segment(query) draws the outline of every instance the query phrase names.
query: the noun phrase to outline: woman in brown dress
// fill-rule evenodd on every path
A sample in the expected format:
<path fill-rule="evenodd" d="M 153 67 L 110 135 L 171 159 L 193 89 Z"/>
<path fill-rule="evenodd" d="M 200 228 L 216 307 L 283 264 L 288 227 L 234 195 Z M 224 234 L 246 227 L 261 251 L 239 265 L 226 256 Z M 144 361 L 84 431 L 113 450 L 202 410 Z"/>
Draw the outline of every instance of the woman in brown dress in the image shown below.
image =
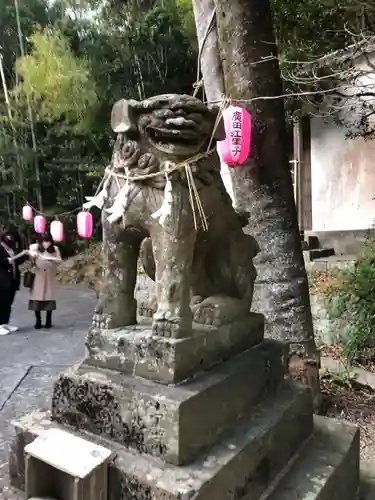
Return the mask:
<path fill-rule="evenodd" d="M 52 313 L 56 308 L 56 272 L 57 264 L 61 262 L 61 258 L 59 250 L 54 244 L 51 234 L 45 234 L 39 238 L 38 242 L 30 246 L 29 250 L 29 254 L 34 264 L 34 269 L 35 277 L 33 285 L 30 291 L 29 309 L 35 312 L 36 321 L 35 328 L 38 329 L 42 328 L 42 319 L 41 315 L 42 311 L 46 311 L 46 317 L 45 328 L 52 328 Z"/>

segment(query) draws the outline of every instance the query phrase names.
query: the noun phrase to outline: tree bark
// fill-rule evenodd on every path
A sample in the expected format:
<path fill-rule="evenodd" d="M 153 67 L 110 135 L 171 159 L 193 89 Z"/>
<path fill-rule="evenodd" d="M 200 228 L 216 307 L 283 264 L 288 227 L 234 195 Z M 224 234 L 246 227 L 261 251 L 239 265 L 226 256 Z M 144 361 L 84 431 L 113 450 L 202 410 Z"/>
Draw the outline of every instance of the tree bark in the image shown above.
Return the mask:
<path fill-rule="evenodd" d="M 214 0 L 193 0 L 193 7 L 196 24 L 199 49 L 201 56 L 199 62 L 204 81 L 204 87 L 208 100 L 213 102 L 220 101 L 225 91 L 223 69 L 218 46 L 218 41 L 216 27 L 215 3 Z M 213 29 L 209 31 L 210 21 L 214 21 Z"/>
<path fill-rule="evenodd" d="M 249 160 L 242 166 L 230 169 L 236 206 L 237 210 L 247 213 L 249 222 L 246 229 L 257 239 L 261 249 L 257 264 L 258 275 L 256 308 L 266 316 L 266 336 L 289 342 L 291 359 L 301 359 L 307 361 L 309 375 L 301 377 L 311 381 L 311 365 L 315 363 L 316 381 L 318 380 L 318 356 L 314 338 L 307 277 L 303 258 L 287 148 L 287 138 L 283 100 L 275 96 L 282 96 L 282 86 L 269 0 L 193 0 L 198 38 L 201 44 L 213 11 L 216 7 L 216 26 L 207 39 L 201 54 L 204 83 L 208 101 L 219 101 L 223 93 L 248 109 L 252 117 L 252 149 Z M 314 392 L 318 394 L 318 385 L 312 382 Z"/>

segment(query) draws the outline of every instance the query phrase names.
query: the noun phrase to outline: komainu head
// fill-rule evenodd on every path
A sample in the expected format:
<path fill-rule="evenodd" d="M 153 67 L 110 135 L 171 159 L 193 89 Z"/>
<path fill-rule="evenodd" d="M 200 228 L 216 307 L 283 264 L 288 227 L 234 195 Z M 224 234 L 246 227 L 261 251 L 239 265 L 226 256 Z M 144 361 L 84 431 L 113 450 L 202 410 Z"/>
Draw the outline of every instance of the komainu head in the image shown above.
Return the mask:
<path fill-rule="evenodd" d="M 198 99 L 188 95 L 166 94 L 147 99 L 143 101 L 129 100 L 122 99 L 113 106 L 111 120 L 112 129 L 119 134 L 124 134 L 127 138 L 141 143 L 157 156 L 174 159 L 184 160 L 206 150 L 211 138 L 213 138 L 212 145 L 217 141 L 225 138 L 224 126 L 222 120 L 218 120 L 218 107 L 208 107 Z"/>

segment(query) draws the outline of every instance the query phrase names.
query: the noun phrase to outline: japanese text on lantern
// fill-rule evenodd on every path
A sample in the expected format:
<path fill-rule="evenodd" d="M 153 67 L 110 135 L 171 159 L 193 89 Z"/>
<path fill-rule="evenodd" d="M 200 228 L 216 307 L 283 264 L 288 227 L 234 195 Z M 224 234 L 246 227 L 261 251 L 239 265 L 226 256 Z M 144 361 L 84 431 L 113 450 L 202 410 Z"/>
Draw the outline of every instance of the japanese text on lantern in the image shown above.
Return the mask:
<path fill-rule="evenodd" d="M 231 152 L 235 157 L 241 153 L 242 139 L 242 114 L 237 111 L 233 113 L 232 121 L 231 142 Z"/>

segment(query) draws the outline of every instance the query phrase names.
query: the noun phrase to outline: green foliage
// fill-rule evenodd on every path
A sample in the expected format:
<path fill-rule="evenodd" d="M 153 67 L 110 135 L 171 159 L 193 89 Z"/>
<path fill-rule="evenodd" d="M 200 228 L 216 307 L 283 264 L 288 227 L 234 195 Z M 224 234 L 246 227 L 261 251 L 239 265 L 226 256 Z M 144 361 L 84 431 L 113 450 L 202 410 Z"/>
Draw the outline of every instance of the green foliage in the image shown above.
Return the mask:
<path fill-rule="evenodd" d="M 181 20 L 181 24 L 184 32 L 190 41 L 193 47 L 197 50 L 197 44 L 196 27 L 193 8 L 192 7 L 192 0 L 175 0 L 176 5 L 179 16 Z"/>
<path fill-rule="evenodd" d="M 63 121 L 80 129 L 89 123 L 90 112 L 95 106 L 97 102 L 96 86 L 91 77 L 90 65 L 87 60 L 74 56 L 67 40 L 58 30 L 46 28 L 37 31 L 31 35 L 30 39 L 32 46 L 30 53 L 24 57 L 17 60 L 15 67 L 16 71 L 21 78 L 21 82 L 15 89 L 15 93 L 30 99 L 33 109 L 38 120 L 55 121 Z"/>
<path fill-rule="evenodd" d="M 326 291 L 326 295 L 328 303 L 328 313 L 332 319 L 343 318 L 347 320 L 348 325 L 342 335 L 343 349 L 343 353 L 349 360 L 353 360 L 361 350 L 368 346 L 374 338 L 375 326 L 375 232 L 371 231 L 368 236 L 364 253 L 357 261 L 354 268 L 343 270 L 340 281 Z"/>
<path fill-rule="evenodd" d="M 43 211 L 52 215 L 75 209 L 82 205 L 85 196 L 92 195 L 110 159 L 114 137 L 110 127 L 110 112 L 114 102 L 121 98 L 141 98 L 166 92 L 191 93 L 196 71 L 196 49 L 186 30 L 181 8 L 177 8 L 175 0 L 78 0 L 59 0 L 52 3 L 45 0 L 20 1 L 20 19 L 25 45 L 26 57 L 21 59 L 13 0 L 2 0 L 0 7 L 0 43 L 2 47 L 4 68 L 10 93 L 14 128 L 9 121 L 5 100 L 0 88 L 0 216 L 19 222 L 19 214 L 25 199 L 37 207 L 36 190 L 41 185 L 44 206 Z M 69 236 L 66 246 L 70 254 L 76 247 L 74 218 L 64 217 Z M 37 147 L 37 152 L 33 151 L 27 100 L 31 103 Z M 38 161 L 41 182 L 37 182 L 35 166 Z"/>
<path fill-rule="evenodd" d="M 138 69 L 143 98 L 155 94 L 161 94 L 166 92 L 175 93 L 192 93 L 192 85 L 195 80 L 196 55 L 182 29 L 178 15 L 177 10 L 168 10 L 163 7 L 157 6 L 148 12 L 141 22 L 134 25 L 134 29 L 129 41 L 129 48 L 132 55 L 139 64 Z M 178 50 L 172 50 L 174 43 Z"/>
<path fill-rule="evenodd" d="M 12 69 L 16 57 L 20 54 L 16 18 L 16 13 L 14 5 L 14 1 L 8 0 L 2 0 L 0 3 L 0 45 L 4 58 L 4 68 L 6 76 L 9 82 L 13 81 L 14 75 Z M 20 21 L 25 39 L 30 36 L 37 26 L 44 26 L 55 21 L 57 14 L 56 10 L 50 6 L 47 0 L 24 0 L 19 2 L 19 7 Z"/>
<path fill-rule="evenodd" d="M 349 29 L 357 30 L 353 24 L 356 20 L 350 7 L 356 3 L 358 11 L 361 3 L 350 0 L 336 0 L 331 2 L 326 0 L 283 0 L 272 0 L 276 36 L 282 55 L 291 61 L 307 62 L 312 58 L 321 57 L 335 50 L 344 48 L 351 40 Z"/>

